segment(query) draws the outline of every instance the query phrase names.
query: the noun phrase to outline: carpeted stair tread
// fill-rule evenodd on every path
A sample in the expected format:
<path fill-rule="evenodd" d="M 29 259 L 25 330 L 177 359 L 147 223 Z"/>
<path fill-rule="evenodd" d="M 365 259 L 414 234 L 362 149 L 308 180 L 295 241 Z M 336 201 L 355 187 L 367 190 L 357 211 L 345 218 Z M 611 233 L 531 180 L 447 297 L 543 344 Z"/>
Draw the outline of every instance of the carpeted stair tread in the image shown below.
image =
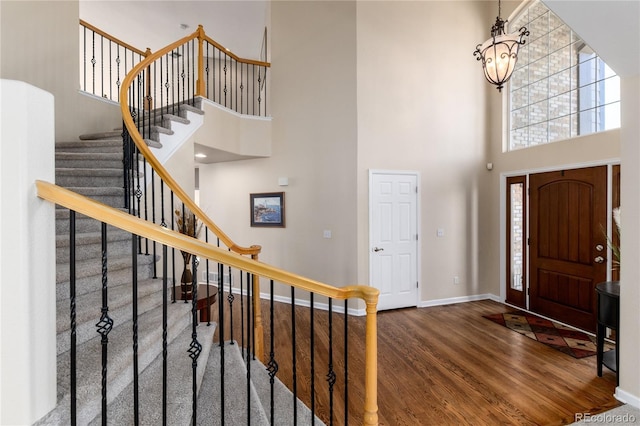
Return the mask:
<path fill-rule="evenodd" d="M 102 301 L 102 291 L 100 290 L 76 296 L 76 336 L 78 345 L 96 336 L 96 323 L 100 320 Z M 108 301 L 109 315 L 115 323 L 120 323 L 131 317 L 132 307 L 132 284 L 126 285 L 108 286 Z M 137 309 L 139 315 L 157 307 L 162 304 L 162 280 L 154 279 L 138 281 L 138 302 Z M 57 354 L 69 351 L 70 342 L 66 333 L 70 330 L 70 314 L 69 299 L 58 301 L 56 322 L 57 336 Z M 168 300 L 170 301 L 169 286 L 167 290 Z"/>
<path fill-rule="evenodd" d="M 220 371 L 221 361 L 220 346 L 216 344 L 210 352 L 204 379 L 198 398 L 197 425 L 202 426 L 214 426 L 223 425 L 236 426 L 248 424 L 247 413 L 247 373 L 246 364 L 242 357 L 240 350 L 236 342 L 232 345 L 226 342 L 224 346 L 224 359 L 225 373 L 224 377 L 225 389 L 225 397 L 224 424 L 221 418 L 221 400 Z M 250 424 L 258 426 L 269 425 L 269 421 L 261 404 L 255 389 L 250 385 Z"/>
<path fill-rule="evenodd" d="M 144 139 L 144 140 L 147 145 L 148 146 L 152 148 L 157 148 L 159 149 L 163 147 L 162 143 L 159 142 L 151 139 Z"/>
<path fill-rule="evenodd" d="M 55 163 L 56 169 L 73 168 L 90 168 L 106 169 L 110 168 L 115 169 L 120 169 L 122 174 L 123 162 L 123 157 L 122 153 L 104 153 L 96 152 L 92 153 L 82 152 L 74 152 L 58 151 L 55 155 Z"/>
<path fill-rule="evenodd" d="M 86 232 L 82 233 L 77 233 L 75 238 L 76 246 L 81 246 L 81 245 L 101 243 L 102 241 L 102 236 L 101 232 Z M 111 228 L 107 227 L 107 242 L 122 241 L 131 241 L 132 234 L 127 231 L 116 228 Z M 60 235 L 56 235 L 56 248 L 69 247 L 70 243 L 69 236 L 64 234 Z"/>
<path fill-rule="evenodd" d="M 55 152 L 84 152 L 117 153 L 122 154 L 123 150 L 123 143 L 121 137 L 117 139 L 95 140 L 76 141 L 66 142 L 56 142 L 55 147 Z"/>
<path fill-rule="evenodd" d="M 101 357 L 102 351 L 101 336 L 96 333 L 96 337 L 82 344 L 77 346 L 77 374 L 78 424 L 87 424 L 100 412 L 101 400 Z M 132 382 L 133 367 L 132 360 L 133 356 L 132 341 L 134 323 L 130 320 L 120 323 L 116 323 L 108 336 L 108 369 L 107 373 L 108 387 L 107 398 L 108 402 L 113 401 L 121 391 Z M 161 349 L 162 333 L 162 309 L 155 309 L 138 316 L 138 367 L 141 372 L 156 358 Z M 38 423 L 43 425 L 56 424 L 70 424 L 69 414 L 70 385 L 68 380 L 58 381 L 58 406 Z M 190 305 L 176 303 L 168 305 L 168 321 L 167 340 L 171 341 L 183 332 L 189 325 L 191 317 Z M 68 378 L 70 364 L 68 352 L 58 356 L 57 369 L 59 378 Z"/>
<path fill-rule="evenodd" d="M 193 378 L 192 361 L 187 351 L 192 341 L 191 333 L 192 329 L 191 324 L 178 335 L 167 347 L 167 425 L 189 425 L 192 412 L 192 390 Z M 161 352 L 142 373 L 140 377 L 139 402 L 139 420 L 141 425 L 162 425 L 162 380 L 163 360 Z M 133 385 L 129 384 L 108 407 L 107 418 L 109 425 L 127 425 L 134 424 L 133 409 Z M 200 388 L 209 357 L 210 351 L 216 349 L 213 345 L 213 337 L 216 327 L 215 322 L 208 326 L 204 323 L 200 323 L 197 327 L 197 340 L 203 347 L 198 359 L 196 382 Z M 90 424 L 95 425 L 101 425 L 101 420 L 98 415 Z"/>
<path fill-rule="evenodd" d="M 102 237 L 100 233 L 91 232 L 89 233 L 77 233 L 75 240 L 75 257 L 76 261 L 94 258 L 100 259 L 102 255 Z M 132 234 L 121 230 L 114 230 L 111 232 L 107 232 L 107 255 L 113 257 L 122 257 L 132 254 Z M 70 241 L 67 235 L 62 234 L 56 236 L 56 247 L 57 251 L 56 258 L 57 263 L 68 263 L 70 259 Z"/>
<path fill-rule="evenodd" d="M 293 412 L 293 394 L 276 376 L 274 379 L 274 424 L 279 425 L 294 425 Z M 270 377 L 266 368 L 258 359 L 251 361 L 251 378 L 260 400 L 263 407 L 265 407 L 266 415 L 270 418 L 271 394 Z M 311 425 L 311 409 L 298 399 L 297 402 L 297 424 Z M 324 423 L 316 416 L 313 423 L 315 425 L 320 425 L 324 426 Z"/>
<path fill-rule="evenodd" d="M 121 138 L 123 132 L 117 131 L 109 131 L 105 132 L 101 132 L 85 134 L 79 136 L 79 140 L 97 140 L 110 139 Z"/>
<path fill-rule="evenodd" d="M 102 262 L 101 258 L 93 258 L 91 259 L 77 260 L 75 263 L 76 281 L 77 279 L 76 287 L 81 291 L 83 287 L 83 278 L 91 278 L 98 277 L 101 282 L 102 266 Z M 129 255 L 119 257 L 113 256 L 107 257 L 107 268 L 109 275 L 120 270 L 126 270 L 130 271 L 132 267 L 132 257 L 130 253 Z M 137 254 L 136 257 L 138 272 L 138 276 L 144 278 L 145 271 L 152 267 L 154 262 L 154 255 Z M 56 267 L 56 285 L 64 284 L 68 285 L 69 279 L 69 263 L 61 262 L 57 262 Z M 131 273 L 128 278 L 131 279 Z"/>

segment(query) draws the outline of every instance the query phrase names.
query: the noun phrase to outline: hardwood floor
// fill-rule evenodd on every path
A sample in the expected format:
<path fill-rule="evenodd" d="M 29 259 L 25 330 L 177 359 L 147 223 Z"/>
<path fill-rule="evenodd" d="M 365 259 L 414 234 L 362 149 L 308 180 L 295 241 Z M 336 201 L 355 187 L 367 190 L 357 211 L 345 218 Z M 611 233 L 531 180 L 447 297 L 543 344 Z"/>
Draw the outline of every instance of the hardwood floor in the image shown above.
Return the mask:
<path fill-rule="evenodd" d="M 482 315 L 510 311 L 509 307 L 489 300 L 426 308 L 416 308 L 378 312 L 378 400 L 380 425 L 560 425 L 572 423 L 576 413 L 598 413 L 620 405 L 614 397 L 615 375 L 605 368 L 602 378 L 597 377 L 595 356 L 576 359 L 487 320 Z M 362 425 L 364 376 L 364 317 L 348 316 L 349 339 L 348 346 L 349 397 L 348 424 Z M 328 368 L 328 312 L 315 309 L 314 313 L 315 337 L 315 411 L 320 419 L 329 424 L 329 396 L 326 379 Z M 279 364 L 278 378 L 291 388 L 292 384 L 291 358 L 292 318 L 290 305 L 276 303 L 274 318 L 276 358 Z M 296 307 L 297 396 L 309 406 L 310 376 L 309 309 Z M 343 315 L 333 313 L 333 365 L 338 376 L 335 387 L 333 424 L 345 425 L 343 400 Z M 268 355 L 269 334 L 268 304 L 263 300 L 266 351 Z"/>

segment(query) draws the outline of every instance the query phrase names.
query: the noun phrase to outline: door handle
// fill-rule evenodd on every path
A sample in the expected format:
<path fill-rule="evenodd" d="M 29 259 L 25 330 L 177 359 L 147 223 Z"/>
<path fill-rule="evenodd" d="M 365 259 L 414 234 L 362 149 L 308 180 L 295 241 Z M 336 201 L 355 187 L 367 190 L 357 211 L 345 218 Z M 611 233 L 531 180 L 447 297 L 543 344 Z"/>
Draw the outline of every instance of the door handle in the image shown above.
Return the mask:
<path fill-rule="evenodd" d="M 596 263 L 600 264 L 604 262 L 605 259 L 601 256 L 598 256 L 594 258 L 595 263 Z"/>
<path fill-rule="evenodd" d="M 384 251 L 384 248 L 374 247 L 373 250 L 375 252 Z"/>

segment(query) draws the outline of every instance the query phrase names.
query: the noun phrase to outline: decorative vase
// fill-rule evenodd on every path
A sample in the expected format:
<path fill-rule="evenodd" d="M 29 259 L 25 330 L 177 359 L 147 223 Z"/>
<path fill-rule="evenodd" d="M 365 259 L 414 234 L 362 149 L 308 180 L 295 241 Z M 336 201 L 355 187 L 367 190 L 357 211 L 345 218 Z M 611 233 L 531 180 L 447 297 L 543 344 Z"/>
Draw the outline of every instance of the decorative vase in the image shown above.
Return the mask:
<path fill-rule="evenodd" d="M 184 263 L 184 267 L 181 278 L 181 285 L 182 299 L 186 301 L 191 298 L 191 293 L 193 282 L 193 277 L 191 269 L 191 253 L 182 252 L 181 251 Z"/>

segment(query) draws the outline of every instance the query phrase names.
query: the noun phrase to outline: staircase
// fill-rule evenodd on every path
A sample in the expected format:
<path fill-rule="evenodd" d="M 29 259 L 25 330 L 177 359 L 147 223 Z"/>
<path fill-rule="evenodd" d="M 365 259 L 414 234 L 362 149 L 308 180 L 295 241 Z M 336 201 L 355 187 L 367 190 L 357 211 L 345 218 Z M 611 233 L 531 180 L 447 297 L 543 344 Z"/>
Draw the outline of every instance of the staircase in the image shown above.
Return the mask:
<path fill-rule="evenodd" d="M 103 293 L 102 272 L 102 241 L 101 224 L 91 218 L 76 215 L 76 274 L 77 424 L 97 424 L 102 422 L 101 368 L 103 344 L 96 323 L 100 322 Z M 197 324 L 198 341 L 202 346 L 196 373 L 198 392 L 198 425 L 221 425 L 220 361 L 224 350 L 225 370 L 225 425 L 248 424 L 248 415 L 252 425 L 269 425 L 267 414 L 270 404 L 270 382 L 264 366 L 257 361 L 251 361 L 252 384 L 247 388 L 247 368 L 238 345 L 231 341 L 223 346 L 212 343 L 216 325 Z M 113 328 L 108 335 L 107 402 L 107 424 L 119 425 L 134 424 L 134 380 L 132 280 L 132 250 L 137 251 L 137 243 L 129 233 L 107 226 L 108 315 L 113 321 Z M 80 194 L 88 196 L 112 207 L 123 209 L 124 199 L 121 130 L 80 136 L 78 141 L 56 143 L 56 183 Z M 139 398 L 139 423 L 145 425 L 162 424 L 162 386 L 163 364 L 162 331 L 163 279 L 152 279 L 155 259 L 152 255 L 137 254 L 137 315 Z M 70 352 L 69 211 L 56 208 L 56 305 L 58 406 L 35 424 L 41 425 L 70 425 Z M 192 361 L 187 351 L 191 342 L 192 324 L 191 303 L 170 303 L 171 283 L 167 289 L 167 357 L 169 366 L 167 372 L 167 425 L 186 425 L 192 423 Z M 278 405 L 276 425 L 292 424 L 293 395 L 276 378 L 274 398 Z M 298 421 L 311 425 L 310 410 L 298 402 Z M 170 122 L 154 127 L 154 135 L 171 134 Z M 147 143 L 158 148 L 162 145 L 156 140 Z M 183 125 L 185 118 L 176 117 Z M 247 390 L 251 401 L 247 405 Z"/>

